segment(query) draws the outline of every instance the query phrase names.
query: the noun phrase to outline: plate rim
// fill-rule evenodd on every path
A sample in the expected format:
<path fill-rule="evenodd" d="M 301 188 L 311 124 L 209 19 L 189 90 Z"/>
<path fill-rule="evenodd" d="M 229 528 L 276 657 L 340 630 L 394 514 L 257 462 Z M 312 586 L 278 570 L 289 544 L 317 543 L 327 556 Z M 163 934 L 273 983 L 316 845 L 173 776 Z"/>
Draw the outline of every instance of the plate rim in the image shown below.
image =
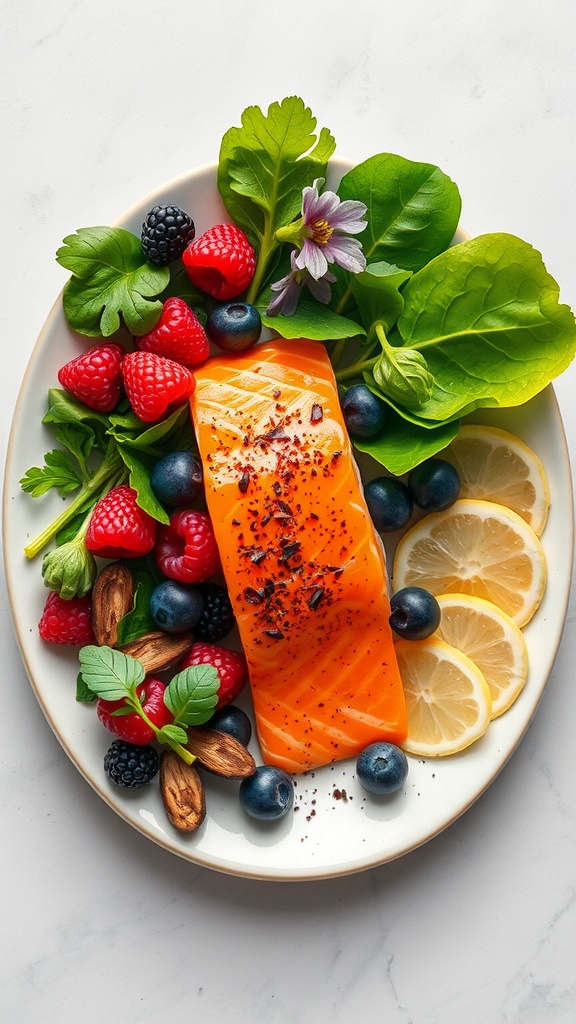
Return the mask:
<path fill-rule="evenodd" d="M 571 574 L 567 574 L 560 604 L 561 620 L 555 642 L 549 649 L 545 678 L 529 715 L 504 759 L 498 763 L 480 788 L 446 820 L 438 827 L 432 828 L 416 843 L 409 841 L 405 848 L 382 855 L 370 855 L 330 867 L 309 865 L 308 871 L 272 868 L 268 870 L 258 864 L 250 868 L 227 858 L 207 854 L 195 847 L 179 848 L 129 815 L 127 803 L 106 787 L 104 772 L 101 784 L 79 761 L 62 731 L 53 719 L 39 689 L 26 648 L 24 626 L 19 622 L 18 605 L 8 549 L 10 530 L 10 498 L 9 485 L 15 463 L 16 440 L 30 379 L 44 351 L 44 342 L 61 312 L 63 288 L 61 289 L 51 307 L 33 346 L 19 387 L 9 432 L 3 482 L 2 518 L 5 577 L 12 621 L 24 667 L 33 691 L 47 722 L 62 748 L 86 782 L 123 821 L 162 848 L 192 864 L 241 878 L 270 881 L 313 881 L 355 874 L 392 862 L 421 847 L 447 829 L 473 805 L 495 780 L 517 749 L 532 722 L 547 685 L 563 637 L 571 588 Z M 142 206 L 153 206 L 166 193 L 208 174 L 214 176 L 217 169 L 217 162 L 208 162 L 193 168 L 161 184 L 134 203 L 113 223 L 118 226 L 125 226 Z M 571 514 L 568 536 L 570 550 L 567 562 L 571 567 L 574 555 L 574 500 L 570 459 L 566 435 L 558 402 L 552 383 L 540 394 L 546 394 L 557 429 L 564 474 L 567 481 L 566 495 Z M 355 165 L 355 161 L 337 156 L 330 161 L 330 170 L 341 174 Z M 459 229 L 464 238 L 466 233 Z"/>

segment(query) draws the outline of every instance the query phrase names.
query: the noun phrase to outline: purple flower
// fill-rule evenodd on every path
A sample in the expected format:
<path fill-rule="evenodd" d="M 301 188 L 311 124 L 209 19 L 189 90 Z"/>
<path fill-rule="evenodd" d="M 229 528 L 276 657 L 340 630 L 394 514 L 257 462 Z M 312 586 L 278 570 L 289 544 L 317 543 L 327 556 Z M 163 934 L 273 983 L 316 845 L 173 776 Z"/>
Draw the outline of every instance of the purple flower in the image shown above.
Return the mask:
<path fill-rule="evenodd" d="M 361 244 L 356 238 L 345 237 L 363 231 L 368 224 L 364 218 L 368 208 L 364 203 L 352 200 L 341 201 L 334 192 L 329 191 L 319 194 L 319 189 L 325 179 L 319 178 L 310 186 L 303 189 L 302 218 L 297 223 L 297 237 L 290 237 L 301 248 L 296 260 L 296 267 L 301 270 L 306 269 L 315 280 L 320 280 L 327 272 L 329 263 L 335 263 L 355 275 L 365 269 L 366 263 Z"/>
<path fill-rule="evenodd" d="M 296 265 L 297 259 L 296 249 L 291 252 L 291 271 L 280 280 L 271 285 L 271 290 L 277 293 L 268 306 L 267 313 L 270 317 L 281 313 L 289 317 L 296 311 L 302 288 L 306 285 L 316 300 L 326 305 L 330 302 L 331 296 L 330 284 L 336 281 L 335 276 L 327 270 L 325 274 L 319 279 L 314 278 L 306 268 L 299 269 Z"/>

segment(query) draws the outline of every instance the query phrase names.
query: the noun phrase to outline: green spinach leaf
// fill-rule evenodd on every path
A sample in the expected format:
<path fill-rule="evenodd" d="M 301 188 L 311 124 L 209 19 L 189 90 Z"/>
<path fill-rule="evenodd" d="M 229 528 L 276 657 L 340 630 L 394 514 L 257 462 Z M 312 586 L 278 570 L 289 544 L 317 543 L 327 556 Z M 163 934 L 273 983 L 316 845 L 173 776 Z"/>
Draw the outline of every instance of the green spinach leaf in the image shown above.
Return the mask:
<path fill-rule="evenodd" d="M 418 270 L 450 245 L 459 222 L 461 202 L 457 185 L 436 166 L 426 163 L 414 162 L 393 154 L 383 153 L 371 157 L 345 174 L 338 188 L 338 194 L 342 200 L 351 199 L 360 200 L 367 205 L 368 226 L 362 236 L 363 249 L 368 263 L 384 261 L 412 271 Z"/>
<path fill-rule="evenodd" d="M 396 326 L 402 345 L 422 352 L 434 382 L 430 398 L 418 408 L 418 417 L 432 421 L 448 421 L 482 407 L 510 407 L 522 404 L 538 393 L 568 366 L 576 351 L 576 323 L 569 307 L 559 303 L 559 287 L 546 270 L 539 253 L 523 240 L 508 234 L 498 233 L 480 236 L 453 247 L 440 255 L 410 279 L 403 292 L 404 308 Z"/>
<path fill-rule="evenodd" d="M 363 327 L 349 318 L 340 316 L 325 306 L 311 300 L 301 299 L 295 312 L 291 316 L 277 315 L 271 317 L 267 315 L 266 310 L 268 303 L 268 298 L 262 304 L 258 303 L 263 325 L 274 330 L 282 337 L 288 339 L 304 338 L 323 341 L 328 340 L 346 339 L 367 333 Z"/>

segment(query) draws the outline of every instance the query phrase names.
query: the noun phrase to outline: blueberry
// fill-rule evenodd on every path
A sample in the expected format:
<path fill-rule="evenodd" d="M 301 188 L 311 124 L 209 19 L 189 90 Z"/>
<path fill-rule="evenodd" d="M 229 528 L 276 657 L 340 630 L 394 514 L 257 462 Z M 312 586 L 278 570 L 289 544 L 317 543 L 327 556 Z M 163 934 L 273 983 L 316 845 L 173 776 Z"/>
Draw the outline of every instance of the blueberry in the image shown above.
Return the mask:
<path fill-rule="evenodd" d="M 390 624 L 395 633 L 405 639 L 412 640 L 422 640 L 430 636 L 439 627 L 441 616 L 441 611 L 437 600 L 430 592 L 423 588 L 415 586 L 408 586 L 394 593 L 390 601 L 391 609 Z"/>
<path fill-rule="evenodd" d="M 226 705 L 216 711 L 208 723 L 209 727 L 226 733 L 234 737 L 246 747 L 250 741 L 252 733 L 251 721 L 243 710 L 233 705 Z"/>
<path fill-rule="evenodd" d="M 282 769 L 276 767 L 264 765 L 257 768 L 254 774 L 242 780 L 239 789 L 240 802 L 243 808 L 250 816 L 260 820 L 274 820 L 285 816 L 293 805 L 294 797 L 294 787 L 292 777 Z"/>
<path fill-rule="evenodd" d="M 383 430 L 388 416 L 388 407 L 384 402 L 371 392 L 365 384 L 358 384 L 351 387 L 347 390 L 341 400 L 341 408 L 348 432 L 351 438 L 360 440 L 372 438 Z"/>
<path fill-rule="evenodd" d="M 243 302 L 236 301 L 217 305 L 208 316 L 206 324 L 206 331 L 210 339 L 221 348 L 227 351 L 236 352 L 248 349 L 258 341 L 262 327 L 260 314 L 255 307 Z"/>
<path fill-rule="evenodd" d="M 149 607 L 150 613 L 159 629 L 169 633 L 178 633 L 193 630 L 200 618 L 204 610 L 204 603 L 200 589 L 196 586 L 169 579 L 164 581 L 157 586 L 152 593 Z"/>
<path fill-rule="evenodd" d="M 389 532 L 401 529 L 409 523 L 413 510 L 413 500 L 407 487 L 397 478 L 379 477 L 364 485 L 364 493 L 370 515 L 376 529 L 380 532 Z"/>
<path fill-rule="evenodd" d="M 203 478 L 201 461 L 198 456 L 189 451 L 174 451 L 161 458 L 155 465 L 152 471 L 150 480 L 152 489 L 159 500 L 168 506 L 189 508 L 202 489 Z"/>
<path fill-rule="evenodd" d="M 431 458 L 421 464 L 411 471 L 408 477 L 407 484 L 415 503 L 427 511 L 439 511 L 449 507 L 457 500 L 460 490 L 460 479 L 457 470 L 448 462 L 440 458 Z"/>
<path fill-rule="evenodd" d="M 362 787 L 370 793 L 378 795 L 386 795 L 394 793 L 404 785 L 408 774 L 408 763 L 404 752 L 398 747 L 390 743 L 380 741 L 367 746 L 360 754 L 357 759 L 356 768 L 358 779 Z"/>

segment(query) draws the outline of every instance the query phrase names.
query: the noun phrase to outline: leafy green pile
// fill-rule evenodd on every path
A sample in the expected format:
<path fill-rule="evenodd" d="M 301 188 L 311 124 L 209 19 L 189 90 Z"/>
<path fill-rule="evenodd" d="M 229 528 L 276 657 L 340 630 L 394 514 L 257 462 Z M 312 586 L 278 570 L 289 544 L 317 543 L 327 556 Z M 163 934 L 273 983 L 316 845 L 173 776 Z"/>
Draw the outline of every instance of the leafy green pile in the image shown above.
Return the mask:
<path fill-rule="evenodd" d="M 172 714 L 172 721 L 158 729 L 147 716 L 138 695 L 137 688 L 145 679 L 146 674 L 142 663 L 121 651 L 105 646 L 86 645 L 79 651 L 80 671 L 77 687 L 77 700 L 91 702 L 99 698 L 108 701 L 124 701 L 116 715 L 135 713 L 149 726 L 158 742 L 171 748 L 188 764 L 192 764 L 196 757 L 184 747 L 188 739 L 187 728 L 204 724 L 211 718 L 217 703 L 217 694 L 220 683 L 217 669 L 211 665 L 191 666 L 179 672 L 171 678 L 164 693 L 164 702 Z"/>
<path fill-rule="evenodd" d="M 514 406 L 528 401 L 568 366 L 576 352 L 576 323 L 568 306 L 560 304 L 558 286 L 546 270 L 540 254 L 519 238 L 503 233 L 488 234 L 452 245 L 462 211 L 458 187 L 440 168 L 387 153 L 376 154 L 345 173 L 336 190 L 340 199 L 364 202 L 368 224 L 362 238 L 366 269 L 354 275 L 336 266 L 331 303 L 325 306 L 306 293 L 291 316 L 267 314 L 274 284 L 290 267 L 289 227 L 301 213 L 303 189 L 327 176 L 336 141 L 325 127 L 316 134 L 316 119 L 298 96 L 270 105 L 266 115 L 256 106 L 244 110 L 240 127 L 229 128 L 222 140 L 216 181 L 229 217 L 247 234 L 257 253 L 257 269 L 245 299 L 259 308 L 264 325 L 286 339 L 310 338 L 325 342 L 342 389 L 362 381 L 386 403 L 390 415 L 381 436 L 355 445 L 398 476 L 444 448 L 457 435 L 460 419 L 478 408 Z M 124 479 L 136 490 L 139 504 L 161 523 L 168 517 L 149 486 L 152 462 L 171 449 L 194 446 L 186 405 L 156 426 L 143 426 L 125 403 L 108 416 L 90 411 L 61 390 L 52 389 L 44 422 L 53 425 L 59 446 L 46 454 L 44 466 L 30 469 L 21 482 L 24 490 L 37 497 L 52 488 L 74 500 L 25 551 L 32 558 L 55 536 L 59 547 L 44 557 L 43 573 L 46 584 L 68 597 L 87 592 L 95 575 L 94 561 L 83 541 L 95 501 Z M 65 238 L 56 260 L 73 274 L 63 293 L 64 312 L 73 329 L 90 337 L 145 334 L 157 324 L 165 297 L 179 294 L 203 317 L 213 301 L 193 288 L 179 260 L 166 269 L 146 262 L 139 238 L 122 228 L 84 228 Z"/>
<path fill-rule="evenodd" d="M 301 300 L 294 316 L 267 316 L 271 282 L 289 266 L 275 233 L 300 212 L 298 189 L 324 173 L 333 150 L 332 136 L 323 128 L 315 145 L 315 121 L 299 97 L 288 98 L 270 107 L 266 118 L 256 106 L 244 112 L 241 128 L 231 128 L 223 138 L 217 182 L 230 217 L 242 226 L 260 254 L 257 275 L 247 298 L 259 306 L 264 324 L 286 338 L 308 337 L 328 344 L 337 378 L 344 387 L 362 381 L 390 407 L 387 429 L 376 440 L 355 445 L 399 476 L 446 446 L 457 433 L 460 418 L 480 407 L 507 407 L 527 402 L 568 366 L 576 352 L 576 325 L 570 308 L 559 303 L 559 287 L 547 272 L 539 253 L 519 238 L 505 233 L 488 234 L 452 245 L 459 222 L 462 202 L 456 184 L 437 167 L 386 153 L 374 155 L 345 174 L 336 190 L 341 200 L 358 200 L 366 204 L 368 227 L 361 239 L 368 266 L 357 276 L 336 268 L 337 281 L 328 309 L 311 298 Z"/>
<path fill-rule="evenodd" d="M 91 513 L 97 501 L 113 487 L 125 481 L 136 491 L 138 504 L 158 522 L 169 523 L 169 517 L 150 486 L 150 474 L 156 461 L 171 450 L 191 450 L 195 445 L 187 407 L 183 405 L 158 424 L 146 425 L 136 417 L 125 400 L 114 412 L 107 414 L 93 411 L 61 389 L 50 389 L 44 423 L 53 425 L 59 446 L 46 454 L 43 467 L 31 467 L 20 482 L 22 489 L 36 498 L 53 489 L 63 497 L 74 495 L 73 499 L 47 528 L 25 548 L 26 557 L 33 558 L 55 537 L 58 547 L 44 556 L 42 571 L 45 584 L 67 599 L 87 593 L 94 582 L 96 571 L 94 559 L 84 543 Z"/>

